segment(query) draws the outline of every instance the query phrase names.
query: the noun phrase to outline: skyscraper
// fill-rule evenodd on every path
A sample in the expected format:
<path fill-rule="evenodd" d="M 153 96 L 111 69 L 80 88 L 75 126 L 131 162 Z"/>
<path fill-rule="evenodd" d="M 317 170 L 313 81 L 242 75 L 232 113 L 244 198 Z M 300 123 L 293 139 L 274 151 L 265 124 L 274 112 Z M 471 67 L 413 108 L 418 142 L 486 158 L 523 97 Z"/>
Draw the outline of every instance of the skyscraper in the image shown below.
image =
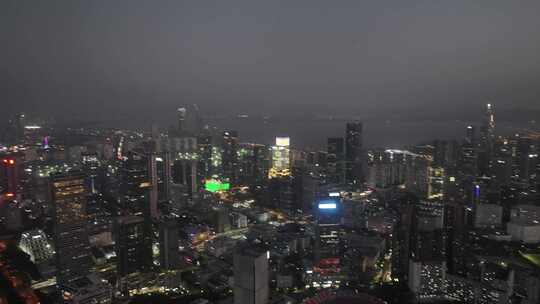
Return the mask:
<path fill-rule="evenodd" d="M 2 194 L 7 196 L 13 199 L 16 197 L 19 191 L 20 182 L 18 169 L 19 167 L 18 165 L 19 161 L 14 157 L 10 156 L 8 157 L 1 158 L 0 165 L 0 195 Z"/>
<path fill-rule="evenodd" d="M 269 251 L 259 247 L 242 244 L 237 249 L 234 255 L 234 304 L 264 304 L 268 303 L 269 295 Z"/>
<path fill-rule="evenodd" d="M 346 146 L 345 154 L 346 158 L 346 182 L 350 184 L 358 185 L 364 181 L 363 176 L 363 155 L 362 138 L 363 126 L 361 122 L 351 122 L 346 124 L 346 138 L 345 136 Z"/>
<path fill-rule="evenodd" d="M 334 183 L 341 183 L 345 182 L 345 150 L 344 139 L 341 137 L 337 137 L 333 138 L 327 138 L 327 151 L 328 155 L 327 164 L 328 171 L 327 173 L 329 182 Z"/>
<path fill-rule="evenodd" d="M 269 177 L 272 178 L 283 176 L 290 176 L 290 137 L 276 137 L 276 142 L 274 146 L 272 146 L 272 165 L 269 173 Z"/>
<path fill-rule="evenodd" d="M 239 143 L 238 134 L 236 131 L 223 131 L 222 154 L 222 161 L 223 171 L 224 177 L 229 179 L 232 184 L 238 184 L 238 176 L 237 172 L 238 166 L 238 147 Z"/>
<path fill-rule="evenodd" d="M 135 272 L 148 270 L 152 264 L 152 242 L 149 231 L 149 226 L 143 217 L 135 216 L 120 217 L 116 220 L 114 230 L 117 259 L 117 268 L 118 274 L 122 277 Z"/>
<path fill-rule="evenodd" d="M 160 222 L 159 233 L 160 257 L 160 265 L 162 269 L 171 270 L 179 268 L 180 264 L 180 258 L 178 253 L 179 239 L 179 234 L 178 225 L 175 219 L 165 219 Z"/>
<path fill-rule="evenodd" d="M 140 152 L 129 151 L 123 161 L 120 170 L 121 179 L 120 192 L 121 196 L 120 199 L 123 205 L 125 214 L 156 216 L 157 212 L 157 197 L 156 193 L 152 192 L 153 188 L 153 176 L 155 178 L 156 169 L 155 164 L 155 158 L 153 154 L 139 153 Z"/>
<path fill-rule="evenodd" d="M 85 184 L 86 176 L 80 173 L 71 173 L 63 175 L 56 175 L 51 177 L 51 193 L 54 210 L 53 216 L 54 226 L 54 240 L 56 251 L 57 273 L 57 280 L 60 285 L 82 277 L 88 274 L 91 265 L 89 241 L 86 226 L 87 226 L 86 203 L 88 194 L 88 190 Z"/>
<path fill-rule="evenodd" d="M 169 151 L 164 151 L 160 155 L 156 157 L 157 175 L 157 179 L 158 199 L 161 201 L 165 201 L 170 199 L 170 186 L 172 178 L 171 175 L 171 157 Z"/>
<path fill-rule="evenodd" d="M 334 259 L 339 259 L 340 255 L 339 248 L 339 236 L 341 228 L 343 207 L 340 197 L 332 196 L 322 198 L 317 201 L 316 210 L 317 221 L 316 232 L 315 255 L 315 259 L 318 263 L 323 260 Z"/>
<path fill-rule="evenodd" d="M 466 128 L 465 142 L 468 144 L 474 144 L 476 141 L 475 134 L 475 130 L 474 126 L 470 125 L 469 124 Z"/>
<path fill-rule="evenodd" d="M 480 135 L 480 147 L 478 155 L 478 164 L 479 174 L 488 175 L 490 168 L 490 163 L 493 152 L 493 146 L 495 139 L 495 124 L 494 113 L 492 104 L 487 104 L 484 114 Z"/>

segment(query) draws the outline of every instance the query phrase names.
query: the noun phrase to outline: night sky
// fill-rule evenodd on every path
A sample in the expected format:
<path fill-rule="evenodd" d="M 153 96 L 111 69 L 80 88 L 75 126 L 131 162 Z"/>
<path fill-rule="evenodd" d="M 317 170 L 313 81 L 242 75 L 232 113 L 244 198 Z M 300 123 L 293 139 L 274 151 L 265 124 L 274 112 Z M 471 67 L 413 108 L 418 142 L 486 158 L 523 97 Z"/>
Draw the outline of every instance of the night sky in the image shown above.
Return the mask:
<path fill-rule="evenodd" d="M 0 6 L 0 101 L 10 111 L 28 111 L 67 116 L 76 114 L 104 119 L 118 116 L 140 118 L 146 115 L 155 121 L 181 104 L 198 103 L 204 113 L 224 112 L 237 113 L 337 113 L 357 114 L 389 112 L 405 116 L 411 113 L 439 113 L 443 111 L 480 111 L 481 104 L 492 101 L 499 109 L 540 108 L 540 1 L 431 1 L 376 1 L 280 0 L 262 1 L 251 0 L 99 1 L 43 1 L 1 0 Z"/>

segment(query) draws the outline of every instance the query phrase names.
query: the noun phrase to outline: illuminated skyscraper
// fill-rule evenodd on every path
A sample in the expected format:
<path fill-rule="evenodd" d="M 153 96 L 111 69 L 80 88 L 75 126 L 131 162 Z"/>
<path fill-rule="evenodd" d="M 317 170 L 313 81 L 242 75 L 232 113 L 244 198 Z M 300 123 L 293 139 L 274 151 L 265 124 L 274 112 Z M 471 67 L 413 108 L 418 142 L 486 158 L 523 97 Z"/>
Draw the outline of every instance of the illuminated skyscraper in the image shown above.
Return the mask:
<path fill-rule="evenodd" d="M 177 109 L 177 123 L 178 121 L 177 129 L 179 133 L 181 133 L 186 131 L 186 118 L 187 110 L 185 107 L 181 107 Z"/>
<path fill-rule="evenodd" d="M 444 297 L 446 285 L 446 236 L 444 228 L 444 203 L 423 201 L 416 204 L 413 211 L 410 239 L 409 266 L 408 285 L 419 300 L 436 300 Z"/>
<path fill-rule="evenodd" d="M 465 142 L 468 144 L 474 144 L 476 140 L 475 137 L 475 130 L 474 126 L 470 125 L 466 127 L 466 131 Z"/>
<path fill-rule="evenodd" d="M 237 172 L 238 168 L 238 147 L 239 143 L 238 134 L 236 131 L 223 131 L 222 153 L 222 157 L 223 177 L 228 179 L 233 184 L 237 184 L 238 180 Z"/>
<path fill-rule="evenodd" d="M 327 259 L 335 259 L 340 257 L 339 246 L 340 239 L 339 238 L 342 220 L 342 203 L 338 193 L 319 199 L 315 207 L 316 209 L 317 222 L 316 231 L 315 256 L 315 260 L 318 262 Z"/>
<path fill-rule="evenodd" d="M 11 156 L 6 157 L 0 157 L 0 195 L 4 195 L 13 200 L 19 193 L 20 180 L 19 177 L 19 159 Z"/>
<path fill-rule="evenodd" d="M 358 185 L 364 181 L 363 174 L 363 155 L 362 138 L 363 126 L 361 122 L 351 122 L 346 124 L 345 152 L 346 164 L 346 182 L 350 184 Z"/>
<path fill-rule="evenodd" d="M 494 113 L 492 104 L 487 104 L 483 119 L 480 135 L 480 147 L 478 155 L 478 164 L 479 174 L 488 175 L 490 168 L 490 163 L 493 152 L 493 146 L 495 139 L 495 124 Z"/>
<path fill-rule="evenodd" d="M 172 179 L 171 174 L 171 167 L 170 152 L 163 152 L 155 158 L 156 162 L 157 172 L 157 181 L 158 197 L 159 201 L 164 201 L 169 200 L 170 196 L 170 184 Z"/>
<path fill-rule="evenodd" d="M 290 137 L 276 137 L 276 141 L 275 145 L 271 147 L 272 153 L 272 165 L 269 173 L 269 177 L 273 178 L 281 176 L 290 176 Z"/>
<path fill-rule="evenodd" d="M 86 176 L 78 173 L 73 173 L 64 175 L 58 175 L 51 177 L 51 188 L 52 200 L 54 208 L 53 218 L 54 224 L 54 241 L 56 250 L 57 274 L 57 281 L 61 284 L 83 277 L 88 274 L 91 264 L 89 241 L 87 231 L 87 224 L 86 205 L 89 192 L 85 184 Z"/>
<path fill-rule="evenodd" d="M 121 179 L 120 192 L 121 196 L 120 198 L 127 214 L 157 216 L 157 193 L 153 190 L 155 186 L 153 181 L 156 180 L 156 175 L 157 171 L 155 159 L 155 155 L 130 151 L 123 160 L 120 170 Z"/>

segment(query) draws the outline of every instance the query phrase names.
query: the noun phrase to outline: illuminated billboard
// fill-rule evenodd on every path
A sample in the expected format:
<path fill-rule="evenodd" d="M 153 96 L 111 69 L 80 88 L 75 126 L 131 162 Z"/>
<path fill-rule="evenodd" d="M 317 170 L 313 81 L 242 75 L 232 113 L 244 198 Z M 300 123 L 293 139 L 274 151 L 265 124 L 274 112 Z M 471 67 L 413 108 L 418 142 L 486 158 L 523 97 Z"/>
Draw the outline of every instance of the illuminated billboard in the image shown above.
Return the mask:
<path fill-rule="evenodd" d="M 219 192 L 226 191 L 230 189 L 230 183 L 224 182 L 218 181 L 220 180 L 211 179 L 205 181 L 205 190 L 211 192 Z"/>
<path fill-rule="evenodd" d="M 330 211 L 335 210 L 339 208 L 338 205 L 339 200 L 335 198 L 332 198 L 328 199 L 323 199 L 318 202 L 318 209 L 322 210 L 326 210 Z"/>
<path fill-rule="evenodd" d="M 335 209 L 337 208 L 337 204 L 335 203 L 319 203 L 319 206 L 318 204 L 319 209 Z"/>

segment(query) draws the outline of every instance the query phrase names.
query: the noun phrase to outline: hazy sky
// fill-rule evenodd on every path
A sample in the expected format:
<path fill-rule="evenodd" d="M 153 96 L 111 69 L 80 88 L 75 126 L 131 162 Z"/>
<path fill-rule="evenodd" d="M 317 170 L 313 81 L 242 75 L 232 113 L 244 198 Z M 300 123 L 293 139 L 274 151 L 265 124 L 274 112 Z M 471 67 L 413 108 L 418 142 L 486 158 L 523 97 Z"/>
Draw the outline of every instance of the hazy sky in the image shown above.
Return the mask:
<path fill-rule="evenodd" d="M 295 110 L 309 104 L 311 111 L 358 113 L 388 109 L 404 113 L 408 111 L 437 111 L 477 107 L 489 100 L 500 108 L 519 107 L 540 107 L 540 1 L 455 0 L 447 1 L 283 0 L 226 0 L 122 1 L 118 0 L 54 1 L 1 0 L 0 8 L 0 102 L 11 110 L 46 111 L 65 114 L 80 112 L 107 117 L 121 113 L 135 116 L 163 114 L 182 103 L 199 103 L 204 112 L 230 107 L 232 112 L 256 112 L 282 113 L 292 105 Z"/>

